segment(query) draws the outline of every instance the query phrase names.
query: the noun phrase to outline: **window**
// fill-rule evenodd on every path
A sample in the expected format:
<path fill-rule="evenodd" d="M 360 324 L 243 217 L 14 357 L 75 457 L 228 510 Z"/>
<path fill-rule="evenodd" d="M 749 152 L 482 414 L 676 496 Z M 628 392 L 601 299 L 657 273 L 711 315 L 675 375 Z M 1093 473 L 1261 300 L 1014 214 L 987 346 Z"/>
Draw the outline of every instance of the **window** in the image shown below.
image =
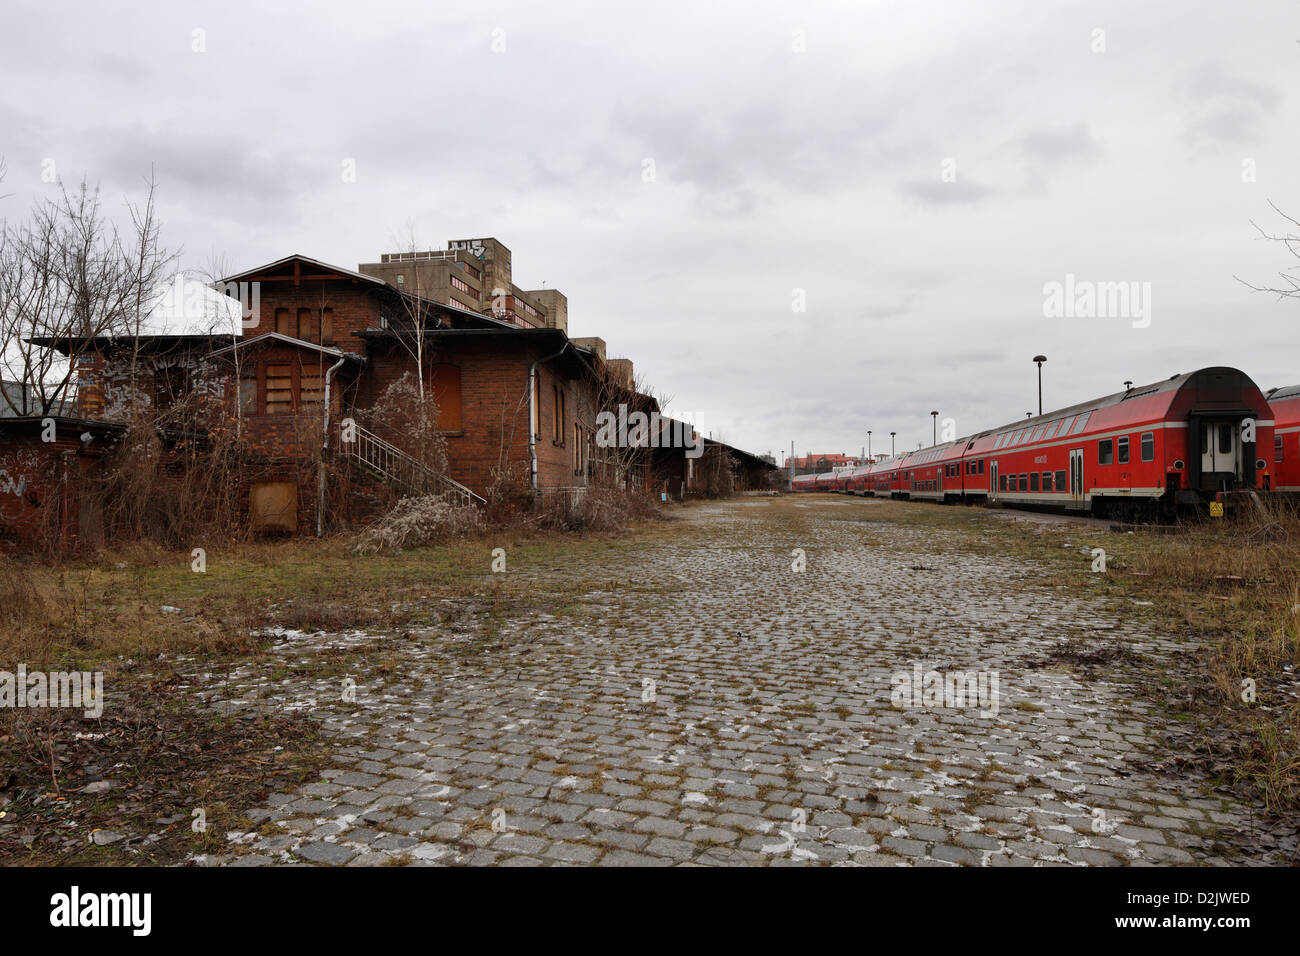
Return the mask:
<path fill-rule="evenodd" d="M 1280 463 L 1284 461 L 1284 437 L 1278 434 L 1274 439 L 1274 458 L 1275 462 Z"/>
<path fill-rule="evenodd" d="M 1029 491 L 1034 492 L 1039 492 L 1039 473 L 1029 473 Z"/>
<path fill-rule="evenodd" d="M 1055 487 L 1058 492 L 1067 490 L 1066 485 L 1066 471 L 1062 470 L 1055 471 Z"/>
<path fill-rule="evenodd" d="M 256 375 L 256 368 L 245 369 L 245 374 L 240 381 L 239 395 L 240 411 L 241 415 L 256 415 L 258 411 L 258 383 Z"/>
<path fill-rule="evenodd" d="M 275 326 L 274 331 L 284 335 L 295 336 L 296 330 L 291 330 L 291 324 L 290 311 L 286 308 L 277 308 L 275 311 Z"/>
<path fill-rule="evenodd" d="M 323 375 L 319 369 L 314 371 L 303 370 L 300 375 L 299 394 L 299 407 L 311 405 L 316 406 L 323 405 L 324 395 Z"/>
<path fill-rule="evenodd" d="M 553 411 L 554 415 L 553 426 L 553 440 L 555 444 L 563 446 L 564 442 L 565 431 L 564 426 L 564 404 L 565 396 L 559 385 L 553 385 Z"/>
<path fill-rule="evenodd" d="M 1028 490 L 1028 480 L 1027 475 L 1023 473 L 1019 475 L 1019 491 L 1024 492 Z"/>
<path fill-rule="evenodd" d="M 1099 442 L 1098 449 L 1099 449 L 1098 462 L 1101 465 L 1108 465 L 1113 463 L 1113 443 L 1111 439 L 1106 439 Z"/>
<path fill-rule="evenodd" d="M 1062 420 L 1060 424 L 1060 428 L 1058 433 L 1060 436 L 1064 436 L 1070 433 L 1070 428 L 1075 419 L 1073 415 Z"/>
<path fill-rule="evenodd" d="M 1042 472 L 1042 492 L 1050 492 L 1053 490 L 1052 483 L 1052 472 Z"/>
<path fill-rule="evenodd" d="M 321 315 L 321 344 L 330 345 L 334 344 L 333 315 L 333 308 L 323 308 Z"/>
<path fill-rule="evenodd" d="M 314 317 L 311 309 L 301 308 L 298 311 L 298 316 L 296 337 L 309 341 L 317 341 L 319 337 L 319 328 L 315 327 Z"/>
<path fill-rule="evenodd" d="M 1218 450 L 1220 454 L 1226 454 L 1231 453 L 1233 446 L 1232 424 L 1224 423 L 1219 426 L 1219 437 Z"/>
<path fill-rule="evenodd" d="M 268 363 L 265 367 L 265 415 L 291 414 L 293 410 L 293 370 L 290 364 Z"/>
<path fill-rule="evenodd" d="M 540 375 L 533 375 L 533 387 L 531 417 L 531 430 L 537 440 L 541 438 L 540 425 L 540 406 L 541 400 Z"/>
<path fill-rule="evenodd" d="M 1053 438 L 1061 422 L 1058 421 L 1049 423 L 1043 437 L 1046 439 Z"/>
<path fill-rule="evenodd" d="M 459 367 L 451 364 L 437 363 L 430 368 L 428 385 L 437 408 L 437 424 L 440 431 L 456 432 L 462 429 L 461 371 Z"/>
<path fill-rule="evenodd" d="M 984 460 L 980 458 L 977 462 L 977 471 L 978 475 L 984 475 Z"/>
<path fill-rule="evenodd" d="M 460 278 L 453 275 L 450 278 L 450 282 L 453 288 L 466 294 L 470 293 L 470 287 Z"/>
<path fill-rule="evenodd" d="M 1003 474 L 999 474 L 999 490 L 1003 492 L 1007 491 L 1007 475 Z"/>
<path fill-rule="evenodd" d="M 582 440 L 581 427 L 576 421 L 573 426 L 573 452 L 574 470 L 575 474 L 581 474 L 583 470 Z"/>
<path fill-rule="evenodd" d="M 1121 464 L 1127 464 L 1129 461 L 1129 449 L 1130 441 L 1128 436 L 1124 436 L 1117 439 L 1117 461 Z"/>
<path fill-rule="evenodd" d="M 1069 433 L 1072 435 L 1081 433 L 1086 427 L 1091 415 L 1091 412 L 1082 414 L 1075 420 L 1074 424 Z"/>
<path fill-rule="evenodd" d="M 1038 425 L 1033 431 L 1030 440 L 1032 442 L 1038 442 L 1043 436 L 1046 429 L 1046 425 Z"/>
<path fill-rule="evenodd" d="M 1140 437 L 1140 453 L 1142 462 L 1150 462 L 1154 460 L 1154 436 L 1153 432 L 1143 432 Z"/>

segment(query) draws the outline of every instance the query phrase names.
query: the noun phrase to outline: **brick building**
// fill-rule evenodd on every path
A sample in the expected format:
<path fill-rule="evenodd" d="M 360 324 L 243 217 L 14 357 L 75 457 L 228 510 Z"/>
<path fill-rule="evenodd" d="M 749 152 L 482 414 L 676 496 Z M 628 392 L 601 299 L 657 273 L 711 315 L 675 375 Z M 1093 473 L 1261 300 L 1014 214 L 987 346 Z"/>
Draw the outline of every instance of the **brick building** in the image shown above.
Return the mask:
<path fill-rule="evenodd" d="M 162 409 L 184 401 L 194 409 L 196 426 L 206 430 L 222 423 L 237 430 L 247 455 L 242 492 L 255 528 L 293 531 L 322 525 L 327 471 L 343 475 L 343 498 L 370 500 L 375 483 L 410 492 L 442 489 L 479 501 L 494 487 L 511 486 L 522 497 L 585 487 L 599 476 L 607 458 L 594 444 L 597 412 L 610 404 L 645 402 L 632 387 L 632 363 L 625 359 L 606 360 L 604 341 L 567 337 L 567 301 L 553 289 L 530 297 L 509 283 L 509 252 L 490 239 L 487 261 L 459 248 L 443 260 L 416 260 L 429 273 L 417 283 L 410 279 L 412 263 L 373 265 L 393 281 L 296 255 L 226 278 L 225 284 L 259 288 L 257 309 L 243 321 L 242 335 L 160 334 L 96 339 L 79 361 L 77 415 L 98 421 L 125 423 L 138 408 Z M 438 429 L 446 445 L 447 473 L 427 474 L 406 436 L 390 428 L 370 430 L 358 421 L 399 378 L 418 375 L 438 405 Z M 476 268 L 480 282 L 505 283 L 510 296 L 478 302 L 484 313 L 404 291 L 409 284 L 434 289 L 433 273 L 459 271 Z M 644 469 L 633 469 L 618 480 L 644 482 Z M 52 340 L 39 343 L 68 353 L 68 344 Z"/>
<path fill-rule="evenodd" d="M 225 278 L 219 288 L 257 291 L 251 303 L 218 296 L 217 318 L 198 330 L 98 338 L 82 344 L 43 339 L 37 343 L 78 357 L 75 407 L 68 414 L 102 427 L 105 438 L 146 421 L 167 447 L 185 445 L 211 448 L 217 436 L 235 437 L 240 458 L 235 477 L 225 482 L 255 530 L 302 531 L 368 516 L 398 494 L 450 492 L 476 502 L 495 494 L 528 505 L 555 494 L 577 494 L 599 479 L 654 490 L 675 480 L 677 494 L 690 489 L 691 465 L 680 456 L 597 447 L 597 414 L 620 406 L 658 412 L 654 399 L 637 393 L 631 360 L 607 357 L 602 338 L 569 338 L 566 297 L 556 289 L 524 290 L 512 283 L 510 251 L 496 239 L 452 241 L 444 252 L 394 253 L 352 270 L 296 254 Z M 445 467 L 434 468 L 421 454 L 430 446 L 401 425 L 370 414 L 394 385 L 409 381 L 437 402 L 436 443 L 445 446 Z M 93 465 L 89 451 L 70 447 L 59 452 L 74 452 Z"/>

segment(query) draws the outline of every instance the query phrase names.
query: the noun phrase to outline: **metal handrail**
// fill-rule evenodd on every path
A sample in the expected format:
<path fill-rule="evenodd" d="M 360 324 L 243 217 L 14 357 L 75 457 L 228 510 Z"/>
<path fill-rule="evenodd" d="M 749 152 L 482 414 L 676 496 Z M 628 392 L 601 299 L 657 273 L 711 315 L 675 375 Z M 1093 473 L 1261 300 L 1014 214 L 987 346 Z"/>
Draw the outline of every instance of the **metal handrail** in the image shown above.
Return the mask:
<path fill-rule="evenodd" d="M 428 493 L 441 486 L 446 490 L 461 497 L 466 504 L 486 504 L 486 500 L 467 487 L 446 476 L 432 471 L 410 455 L 360 426 L 350 422 L 347 428 L 341 428 L 341 446 L 348 458 L 369 469 L 382 478 L 415 493 Z"/>

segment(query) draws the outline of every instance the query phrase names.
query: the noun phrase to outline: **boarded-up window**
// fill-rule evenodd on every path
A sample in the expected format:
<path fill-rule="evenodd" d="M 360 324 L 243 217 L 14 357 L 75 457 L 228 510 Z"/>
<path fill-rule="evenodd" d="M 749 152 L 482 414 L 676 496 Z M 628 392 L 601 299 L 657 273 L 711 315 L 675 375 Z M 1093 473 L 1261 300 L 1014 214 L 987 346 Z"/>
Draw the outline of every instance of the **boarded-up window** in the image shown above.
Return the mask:
<path fill-rule="evenodd" d="M 293 413 L 293 370 L 291 365 L 267 363 L 266 368 L 266 400 L 265 415 L 289 414 Z"/>
<path fill-rule="evenodd" d="M 292 482 L 254 483 L 250 489 L 250 517 L 253 530 L 260 532 L 273 531 L 291 533 L 297 531 L 297 486 Z"/>
<path fill-rule="evenodd" d="M 322 405 L 324 398 L 323 376 L 319 370 L 303 370 L 300 375 L 300 396 L 299 401 L 300 407 L 308 405 Z"/>
<path fill-rule="evenodd" d="M 334 320 L 333 316 L 334 310 L 331 308 L 323 308 L 321 315 L 321 344 L 330 345 L 334 343 Z"/>
<path fill-rule="evenodd" d="M 553 385 L 553 410 L 554 414 L 553 427 L 553 439 L 556 444 L 563 445 L 565 436 L 564 419 L 565 421 L 564 403 L 565 396 L 559 385 Z"/>
<path fill-rule="evenodd" d="M 314 317 L 311 309 L 301 308 L 298 310 L 297 337 L 307 341 L 316 342 L 319 338 L 319 329 L 315 327 Z"/>
<path fill-rule="evenodd" d="M 540 403 L 541 399 L 540 376 L 534 375 L 533 380 L 532 399 L 531 420 L 530 427 L 535 438 L 540 440 L 541 436 L 540 429 Z"/>
<path fill-rule="evenodd" d="M 433 398 L 438 408 L 438 428 L 443 431 L 460 431 L 462 427 L 461 371 L 459 367 L 447 364 L 435 364 L 430 370 L 430 382 Z"/>
<path fill-rule="evenodd" d="M 275 311 L 275 327 L 274 331 L 281 334 L 296 337 L 296 329 L 292 327 L 293 323 L 289 309 L 285 308 L 277 308 Z"/>

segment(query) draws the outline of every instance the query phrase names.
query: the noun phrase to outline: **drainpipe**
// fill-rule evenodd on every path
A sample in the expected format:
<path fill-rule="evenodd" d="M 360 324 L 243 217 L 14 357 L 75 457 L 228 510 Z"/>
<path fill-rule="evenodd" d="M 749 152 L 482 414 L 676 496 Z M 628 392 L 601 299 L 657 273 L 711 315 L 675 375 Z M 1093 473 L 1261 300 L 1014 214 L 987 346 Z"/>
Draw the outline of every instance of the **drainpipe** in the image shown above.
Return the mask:
<path fill-rule="evenodd" d="M 551 355 L 536 360 L 530 365 L 528 380 L 529 412 L 528 426 L 529 432 L 530 482 L 534 492 L 538 492 L 538 461 L 536 449 L 536 433 L 533 428 L 535 420 L 540 427 L 540 419 L 536 407 L 536 368 L 541 363 L 558 357 L 563 354 L 568 345 L 567 339 L 565 345 L 558 351 Z"/>
<path fill-rule="evenodd" d="M 317 525 L 316 533 L 318 537 L 323 535 L 323 513 L 325 497 L 325 464 L 329 443 L 331 381 L 334 374 L 345 362 L 345 357 L 341 357 L 333 366 L 326 371 L 324 383 L 324 397 L 322 447 L 322 459 L 319 469 L 319 479 Z"/>

